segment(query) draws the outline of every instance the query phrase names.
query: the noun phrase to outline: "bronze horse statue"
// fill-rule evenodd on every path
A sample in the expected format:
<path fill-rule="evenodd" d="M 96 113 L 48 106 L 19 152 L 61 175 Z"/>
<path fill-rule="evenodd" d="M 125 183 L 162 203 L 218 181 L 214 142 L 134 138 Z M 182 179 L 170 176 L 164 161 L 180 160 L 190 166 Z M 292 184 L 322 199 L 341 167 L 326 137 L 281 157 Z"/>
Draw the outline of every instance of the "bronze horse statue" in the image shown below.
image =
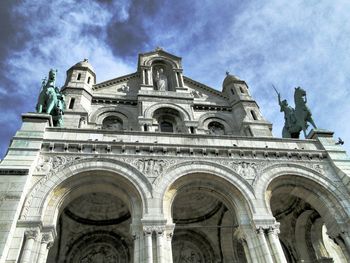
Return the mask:
<path fill-rule="evenodd" d="M 50 69 L 47 81 L 46 79 L 43 80 L 42 85 L 37 104 L 36 109 L 39 114 L 43 112 L 51 115 L 53 120 L 53 126 L 63 127 L 63 117 L 65 106 L 64 95 L 60 92 L 59 88 L 55 86 L 56 76 L 57 70 Z"/>
<path fill-rule="evenodd" d="M 274 88 L 277 93 L 281 112 L 284 112 L 285 122 L 282 133 L 282 138 L 299 138 L 301 130 L 303 131 L 305 139 L 307 137 L 306 132 L 307 128 L 309 127 L 308 122 L 317 130 L 317 127 L 313 120 L 311 112 L 307 106 L 306 91 L 300 87 L 296 87 L 295 90 L 294 95 L 295 109 L 288 105 L 287 99 L 282 101 L 281 102 L 280 93 Z"/>

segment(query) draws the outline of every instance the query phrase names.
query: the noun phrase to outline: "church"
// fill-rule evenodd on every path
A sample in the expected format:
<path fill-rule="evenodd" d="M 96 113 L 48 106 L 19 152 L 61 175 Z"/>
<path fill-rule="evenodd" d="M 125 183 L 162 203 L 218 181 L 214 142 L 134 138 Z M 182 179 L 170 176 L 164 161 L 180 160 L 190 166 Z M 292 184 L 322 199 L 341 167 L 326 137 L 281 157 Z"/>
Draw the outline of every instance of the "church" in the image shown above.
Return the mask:
<path fill-rule="evenodd" d="M 59 90 L 55 85 L 55 71 L 50 71 L 49 79 L 43 82 L 43 93 L 39 97 L 37 112 L 23 113 L 22 125 L 13 138 L 6 155 L 0 164 L 0 263 L 234 263 L 249 263 L 350 262 L 350 160 L 343 148 L 334 139 L 331 130 L 312 129 L 306 139 L 273 137 L 271 123 L 264 118 L 245 81 L 227 72 L 221 92 L 183 75 L 182 58 L 158 48 L 151 52 L 139 54 L 137 68 L 134 73 L 97 83 L 94 69 L 86 58 L 68 69 L 64 85 Z M 48 103 L 45 94 L 56 98 Z M 62 105 L 56 107 L 56 113 L 50 114 L 55 105 Z"/>

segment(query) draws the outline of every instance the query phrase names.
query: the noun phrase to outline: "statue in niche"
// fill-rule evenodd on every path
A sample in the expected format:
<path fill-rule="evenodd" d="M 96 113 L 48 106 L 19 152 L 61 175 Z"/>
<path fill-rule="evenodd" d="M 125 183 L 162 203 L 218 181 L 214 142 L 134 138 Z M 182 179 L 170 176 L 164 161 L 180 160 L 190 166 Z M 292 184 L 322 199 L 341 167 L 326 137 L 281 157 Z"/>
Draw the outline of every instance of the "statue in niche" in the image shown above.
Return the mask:
<path fill-rule="evenodd" d="M 45 79 L 42 81 L 42 85 L 37 104 L 36 110 L 39 114 L 43 112 L 51 115 L 53 120 L 53 125 L 59 127 L 63 127 L 63 117 L 65 106 L 64 96 L 61 92 L 58 87 L 55 86 L 55 83 L 57 70 L 50 69 L 48 79 Z"/>
<path fill-rule="evenodd" d="M 167 91 L 168 89 L 168 81 L 167 77 L 164 72 L 164 70 L 165 69 L 161 68 L 157 70 L 154 78 L 155 80 L 156 89 L 160 91 Z"/>
<path fill-rule="evenodd" d="M 209 134 L 214 135 L 224 135 L 225 133 L 225 129 L 223 125 L 221 123 L 214 121 L 215 122 L 211 122 L 208 126 Z"/>
<path fill-rule="evenodd" d="M 307 128 L 309 127 L 308 122 L 316 129 L 317 129 L 316 125 L 313 120 L 311 112 L 307 106 L 306 91 L 299 87 L 295 88 L 294 97 L 295 105 L 295 109 L 288 105 L 287 100 L 281 101 L 281 97 L 279 93 L 274 86 L 273 86 L 278 96 L 278 100 L 280 107 L 280 111 L 284 113 L 285 123 L 282 132 L 282 138 L 299 138 L 302 129 L 304 134 L 305 139 L 307 137 L 306 132 Z"/>
<path fill-rule="evenodd" d="M 103 121 L 102 129 L 111 130 L 121 130 L 123 129 L 123 125 L 122 121 L 119 118 L 112 116 L 108 117 Z"/>

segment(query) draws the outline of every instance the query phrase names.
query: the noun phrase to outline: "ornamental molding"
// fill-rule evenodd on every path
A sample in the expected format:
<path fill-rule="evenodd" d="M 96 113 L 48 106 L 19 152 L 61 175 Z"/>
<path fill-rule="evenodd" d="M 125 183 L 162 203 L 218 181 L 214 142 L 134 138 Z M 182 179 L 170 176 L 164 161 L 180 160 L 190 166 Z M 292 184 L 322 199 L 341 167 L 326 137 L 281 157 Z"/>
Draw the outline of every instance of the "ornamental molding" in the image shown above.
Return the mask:
<path fill-rule="evenodd" d="M 93 162 L 100 158 L 107 160 L 123 162 L 133 167 L 146 176 L 153 185 L 157 184 L 165 174 L 169 174 L 176 167 L 189 163 L 189 157 L 185 156 L 174 158 L 168 155 L 164 156 L 113 156 L 82 154 L 46 154 L 40 156 L 35 170 L 34 175 L 43 175 L 39 181 L 35 183 L 26 199 L 25 204 L 20 217 L 21 220 L 26 219 L 30 207 L 35 193 L 54 175 L 66 168 L 79 163 L 83 160 L 89 159 Z M 216 166 L 220 165 L 232 171 L 232 173 L 239 176 L 252 186 L 265 171 L 274 166 L 278 166 L 282 167 L 289 166 L 300 166 L 311 170 L 322 175 L 326 174 L 326 170 L 330 169 L 328 162 L 320 160 L 303 160 L 274 159 L 234 158 L 230 157 L 224 158 L 218 158 L 207 156 L 200 157 L 192 156 L 190 162 L 199 162 L 203 164 L 211 164 Z M 0 205 L 7 197 L 0 196 Z"/>

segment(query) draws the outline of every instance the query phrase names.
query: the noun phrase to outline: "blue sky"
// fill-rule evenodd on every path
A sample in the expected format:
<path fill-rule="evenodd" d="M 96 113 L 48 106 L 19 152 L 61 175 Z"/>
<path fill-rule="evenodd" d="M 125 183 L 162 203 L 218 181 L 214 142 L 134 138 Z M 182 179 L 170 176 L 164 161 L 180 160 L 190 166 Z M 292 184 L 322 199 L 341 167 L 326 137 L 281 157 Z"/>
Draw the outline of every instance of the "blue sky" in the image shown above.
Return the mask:
<path fill-rule="evenodd" d="M 266 119 L 273 123 L 273 134 L 280 138 L 284 120 L 271 87 L 272 83 L 280 90 L 283 98 L 287 98 L 290 104 L 294 105 L 293 98 L 294 87 L 300 86 L 307 90 L 309 107 L 319 128 L 331 130 L 345 141 L 345 148 L 350 150 L 350 121 L 348 117 L 350 110 L 349 96 L 350 90 L 350 0 L 321 1 L 305 0 L 285 1 L 281 0 L 259 1 L 213 0 L 190 1 L 114 0 L 53 0 L 49 1 L 23 0 L 1 0 L 0 5 L 0 112 L 0 160 L 4 156 L 10 140 L 21 125 L 21 113 L 34 111 L 41 81 L 50 68 L 58 68 L 58 84 L 63 85 L 67 68 L 87 57 L 95 69 L 98 82 L 136 71 L 137 55 L 160 46 L 169 52 L 182 57 L 185 75 L 219 90 L 227 70 L 247 82 Z"/>

